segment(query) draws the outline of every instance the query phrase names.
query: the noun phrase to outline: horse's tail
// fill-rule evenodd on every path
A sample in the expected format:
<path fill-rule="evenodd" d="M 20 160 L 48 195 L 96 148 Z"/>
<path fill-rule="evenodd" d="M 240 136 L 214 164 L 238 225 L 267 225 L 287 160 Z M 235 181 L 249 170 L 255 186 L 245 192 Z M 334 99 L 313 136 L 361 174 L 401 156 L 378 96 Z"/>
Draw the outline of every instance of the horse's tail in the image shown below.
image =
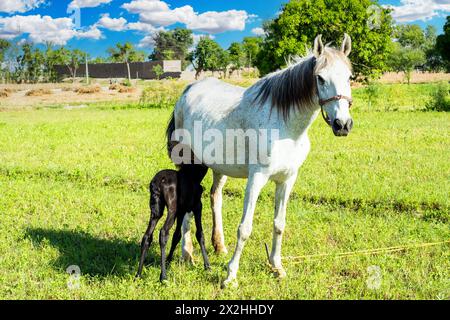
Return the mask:
<path fill-rule="evenodd" d="M 167 148 L 168 154 L 170 159 L 172 159 L 171 154 L 172 156 L 172 151 L 175 146 L 177 143 L 177 142 L 172 140 L 172 137 L 175 130 L 176 129 L 175 124 L 175 111 L 174 111 L 171 116 L 166 132 L 167 144 Z"/>

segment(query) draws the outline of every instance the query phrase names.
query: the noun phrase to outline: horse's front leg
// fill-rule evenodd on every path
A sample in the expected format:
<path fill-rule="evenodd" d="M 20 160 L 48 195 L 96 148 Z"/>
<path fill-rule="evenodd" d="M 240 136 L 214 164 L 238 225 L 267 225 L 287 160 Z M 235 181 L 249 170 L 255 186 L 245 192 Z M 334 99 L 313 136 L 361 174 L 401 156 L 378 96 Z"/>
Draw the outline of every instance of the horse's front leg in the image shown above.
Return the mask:
<path fill-rule="evenodd" d="M 282 278 L 286 276 L 286 273 L 282 265 L 281 257 L 282 237 L 285 229 L 286 221 L 286 212 L 287 206 L 291 192 L 296 180 L 297 175 L 290 177 L 287 181 L 280 183 L 276 183 L 275 208 L 275 213 L 273 231 L 273 238 L 272 251 L 270 257 L 270 262 L 273 271 L 276 277 Z"/>
<path fill-rule="evenodd" d="M 242 220 L 238 230 L 236 248 L 233 256 L 228 266 L 228 276 L 221 287 L 226 287 L 231 284 L 236 280 L 241 255 L 246 241 L 249 237 L 252 231 L 252 226 L 254 213 L 257 201 L 262 188 L 264 187 L 268 180 L 268 176 L 259 172 L 249 175 L 244 204 L 244 212 Z"/>
<path fill-rule="evenodd" d="M 222 194 L 223 188 L 227 180 L 227 177 L 215 172 L 213 174 L 213 184 L 210 195 L 211 201 L 211 205 L 213 216 L 213 224 L 212 239 L 212 243 L 217 254 L 227 254 L 227 249 L 225 245 L 223 229 L 222 218 Z"/>

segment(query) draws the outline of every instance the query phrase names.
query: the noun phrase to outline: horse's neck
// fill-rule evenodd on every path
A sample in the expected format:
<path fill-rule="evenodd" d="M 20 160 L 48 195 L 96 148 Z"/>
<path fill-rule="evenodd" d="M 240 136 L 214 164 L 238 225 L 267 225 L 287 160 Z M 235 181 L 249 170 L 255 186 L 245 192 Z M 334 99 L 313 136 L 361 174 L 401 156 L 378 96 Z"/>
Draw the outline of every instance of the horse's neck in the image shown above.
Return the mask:
<path fill-rule="evenodd" d="M 308 110 L 300 112 L 300 111 L 291 112 L 291 114 L 288 120 L 281 122 L 284 127 L 285 136 L 293 140 L 298 140 L 302 139 L 307 133 L 309 129 L 318 116 L 319 109 L 311 109 L 313 110 Z"/>

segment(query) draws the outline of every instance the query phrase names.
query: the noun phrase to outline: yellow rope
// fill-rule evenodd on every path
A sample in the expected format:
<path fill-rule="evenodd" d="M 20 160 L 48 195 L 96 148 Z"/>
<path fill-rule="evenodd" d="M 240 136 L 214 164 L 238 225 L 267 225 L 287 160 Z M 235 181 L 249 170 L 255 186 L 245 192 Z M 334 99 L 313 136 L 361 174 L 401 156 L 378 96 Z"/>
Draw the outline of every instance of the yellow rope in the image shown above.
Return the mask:
<path fill-rule="evenodd" d="M 417 248 L 422 248 L 440 245 L 445 244 L 449 244 L 450 240 L 447 241 L 430 243 L 426 243 L 407 245 L 390 247 L 386 248 L 370 249 L 348 252 L 333 254 L 334 253 L 329 253 L 306 255 L 299 256 L 293 257 L 288 257 L 282 258 L 285 260 L 296 260 L 312 258 L 319 258 L 332 256 L 335 257 L 344 257 L 360 255 L 370 255 L 384 253 L 397 252 Z M 293 264 L 302 263 L 298 261 L 294 261 Z"/>

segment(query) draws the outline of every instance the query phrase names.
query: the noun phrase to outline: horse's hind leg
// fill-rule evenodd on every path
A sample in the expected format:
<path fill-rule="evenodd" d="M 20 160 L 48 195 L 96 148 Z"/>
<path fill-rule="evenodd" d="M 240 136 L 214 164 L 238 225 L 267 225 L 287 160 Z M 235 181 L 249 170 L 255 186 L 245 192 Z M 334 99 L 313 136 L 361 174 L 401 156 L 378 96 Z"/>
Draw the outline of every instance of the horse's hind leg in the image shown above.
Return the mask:
<path fill-rule="evenodd" d="M 273 229 L 273 238 L 272 251 L 270 255 L 270 263 L 273 271 L 276 277 L 282 278 L 286 276 L 286 273 L 282 265 L 281 253 L 282 241 L 282 237 L 285 229 L 286 219 L 286 213 L 287 205 L 289 198 L 291 192 L 296 180 L 296 175 L 291 177 L 286 181 L 282 183 L 278 183 L 276 186 L 275 203 L 275 213 Z"/>
<path fill-rule="evenodd" d="M 222 194 L 223 188 L 227 180 L 227 177 L 216 172 L 213 172 L 213 184 L 210 195 L 211 201 L 211 205 L 213 216 L 213 224 L 212 241 L 216 254 L 227 254 L 227 249 L 225 245 L 224 235 L 223 231 L 222 212 Z"/>
<path fill-rule="evenodd" d="M 182 258 L 185 262 L 189 262 L 193 264 L 194 264 L 193 255 L 193 247 L 190 229 L 191 220 L 193 215 L 192 213 L 187 213 L 184 217 L 182 225 Z"/>
<path fill-rule="evenodd" d="M 204 239 L 204 235 L 202 227 L 202 204 L 200 203 L 194 212 L 195 221 L 196 225 L 196 235 L 197 241 L 198 241 L 201 248 L 204 264 L 205 269 L 208 270 L 210 269 L 210 265 L 207 253 Z"/>
<path fill-rule="evenodd" d="M 164 211 L 165 203 L 162 199 L 152 197 L 150 203 L 151 213 L 151 217 L 149 225 L 145 233 L 141 243 L 141 255 L 138 270 L 136 277 L 140 277 L 142 273 L 143 266 L 150 246 L 153 241 L 153 234 L 157 224 L 163 215 Z"/>

